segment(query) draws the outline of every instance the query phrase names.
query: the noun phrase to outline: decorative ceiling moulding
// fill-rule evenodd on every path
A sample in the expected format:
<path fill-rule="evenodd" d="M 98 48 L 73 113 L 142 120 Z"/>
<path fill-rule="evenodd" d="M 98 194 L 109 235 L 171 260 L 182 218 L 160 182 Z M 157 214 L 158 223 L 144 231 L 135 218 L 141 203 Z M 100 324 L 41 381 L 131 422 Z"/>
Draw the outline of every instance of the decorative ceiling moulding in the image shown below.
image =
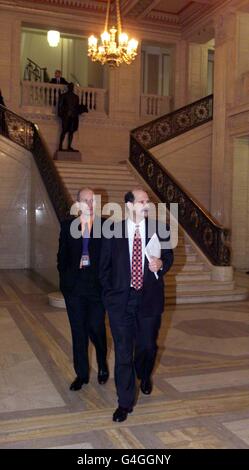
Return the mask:
<path fill-rule="evenodd" d="M 150 6 L 151 2 L 151 0 L 138 0 L 134 6 L 128 11 L 127 16 L 130 17 L 136 17 L 136 18 L 141 14 Z"/>
<path fill-rule="evenodd" d="M 31 4 L 33 8 L 46 7 L 53 8 L 58 8 L 66 10 L 72 10 L 88 12 L 97 12 L 101 14 L 104 14 L 106 10 L 106 3 L 104 2 L 93 0 L 88 1 L 82 0 L 15 0 L 15 4 L 22 6 L 27 6 Z M 0 3 L 1 5 L 1 0 Z M 8 3 L 10 2 L 5 2 Z"/>
<path fill-rule="evenodd" d="M 226 9 L 229 4 L 231 4 L 231 0 L 217 0 L 212 4 L 206 5 L 206 8 L 199 8 L 199 11 L 197 12 L 192 11 L 191 15 L 188 17 L 184 15 L 180 18 L 183 36 L 187 41 L 192 35 L 194 31 L 195 33 L 208 23 L 212 22 L 217 15 L 224 11 L 225 7 Z M 200 7 L 205 6 L 200 4 Z M 237 0 L 232 0 L 235 1 Z"/>
<path fill-rule="evenodd" d="M 178 25 L 180 24 L 178 15 L 167 13 L 160 11 L 151 11 L 145 19 L 151 19 L 151 20 L 167 24 L 172 25 Z"/>

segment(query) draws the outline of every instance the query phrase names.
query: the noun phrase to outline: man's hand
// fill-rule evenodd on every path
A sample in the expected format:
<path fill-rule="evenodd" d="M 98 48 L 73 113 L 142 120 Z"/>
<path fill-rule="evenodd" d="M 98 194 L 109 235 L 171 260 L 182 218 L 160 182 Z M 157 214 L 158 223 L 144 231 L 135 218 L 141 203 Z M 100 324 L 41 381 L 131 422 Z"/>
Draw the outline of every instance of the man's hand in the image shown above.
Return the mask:
<path fill-rule="evenodd" d="M 151 260 L 149 264 L 149 268 L 151 272 L 156 272 L 160 270 L 163 265 L 162 260 L 158 258 L 154 257 L 151 257 Z"/>

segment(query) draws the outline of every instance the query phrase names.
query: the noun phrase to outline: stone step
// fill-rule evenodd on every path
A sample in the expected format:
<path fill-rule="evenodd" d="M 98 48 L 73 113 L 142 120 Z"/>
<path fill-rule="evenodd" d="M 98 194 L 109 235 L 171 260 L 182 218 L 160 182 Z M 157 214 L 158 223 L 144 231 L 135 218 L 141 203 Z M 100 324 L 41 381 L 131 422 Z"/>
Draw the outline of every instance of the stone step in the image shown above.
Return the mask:
<path fill-rule="evenodd" d="M 85 172 L 72 173 L 66 172 L 60 172 L 60 173 L 65 180 L 73 182 L 77 181 L 80 179 L 100 179 L 104 181 L 117 180 L 122 181 L 120 182 L 127 181 L 132 181 L 137 183 L 135 179 L 131 176 L 128 174 L 119 174 L 115 173 L 111 174 L 106 172 L 102 174 L 98 173 L 88 172 L 83 171 Z"/>
<path fill-rule="evenodd" d="M 186 254 L 196 254 L 193 247 L 192 246 L 188 244 L 189 245 L 184 245 L 184 243 L 183 242 L 179 242 L 177 246 L 174 251 L 175 255 L 176 253 L 179 254 L 183 255 Z"/>
<path fill-rule="evenodd" d="M 113 164 L 115 165 L 107 164 L 90 164 L 82 163 L 74 161 L 55 161 L 55 166 L 61 170 L 74 170 L 78 169 L 84 171 L 84 169 L 87 170 L 91 170 L 99 172 L 102 171 L 106 171 L 127 172 L 125 173 L 130 172 L 126 164 Z"/>
<path fill-rule="evenodd" d="M 196 292 L 207 292 L 211 291 L 211 292 L 223 290 L 221 291 L 230 291 L 234 289 L 234 281 L 226 281 L 222 282 L 210 281 L 194 280 L 194 282 L 190 279 L 186 281 L 179 278 L 176 284 L 176 278 L 172 278 L 168 276 L 165 283 L 165 292 L 175 292 L 179 293 Z"/>
<path fill-rule="evenodd" d="M 104 178 L 104 177 L 108 178 L 108 176 L 113 176 L 115 179 L 116 177 L 123 178 L 129 178 L 129 176 L 132 180 L 137 182 L 136 178 L 127 171 L 125 172 L 121 172 L 109 170 L 107 169 L 99 171 L 88 169 L 73 169 L 73 168 L 69 170 L 65 169 L 59 169 L 60 173 L 64 176 L 69 178 L 87 175 L 88 176 L 90 177 L 96 175 Z"/>
<path fill-rule="evenodd" d="M 129 183 L 125 185 L 123 180 L 117 178 L 113 181 L 109 179 L 104 180 L 103 178 L 97 178 L 93 177 L 91 178 L 79 178 L 78 180 L 74 179 L 74 182 L 67 179 L 68 178 L 63 178 L 64 183 L 69 187 L 71 191 L 76 190 L 77 190 L 81 187 L 85 187 L 83 186 L 90 187 L 102 187 L 104 191 L 105 190 L 111 191 L 113 187 L 113 189 L 119 188 L 119 191 L 123 194 L 125 194 L 128 190 L 134 186 L 136 185 L 134 184 L 130 184 L 130 179 L 127 179 L 127 183 L 129 180 Z"/>
<path fill-rule="evenodd" d="M 197 261 L 193 263 L 190 263 L 190 262 L 184 265 L 180 264 L 175 256 L 173 267 L 172 265 L 170 272 L 170 273 L 179 274 L 179 273 L 192 272 L 209 272 L 206 268 L 206 266 L 202 263 Z"/>
<path fill-rule="evenodd" d="M 166 305 L 166 309 L 168 304 L 189 304 L 223 302 L 227 302 L 240 301 L 248 299 L 248 289 L 243 287 L 236 287 L 230 291 L 226 291 L 221 289 L 213 291 L 183 292 L 177 292 L 177 299 L 175 291 L 167 291 L 165 297 Z M 48 295 L 50 305 L 57 308 L 65 308 L 65 304 L 64 299 L 61 292 L 53 292 Z"/>
<path fill-rule="evenodd" d="M 204 291 L 195 292 L 197 293 L 185 292 L 177 293 L 177 299 L 175 293 L 176 292 L 166 292 L 166 307 L 168 303 L 169 304 L 200 304 L 220 302 L 231 302 L 247 300 L 248 298 L 248 289 L 244 288 L 237 287 L 230 291 L 222 291 L 224 290 L 216 291 L 210 291 L 208 292 Z"/>
<path fill-rule="evenodd" d="M 168 273 L 168 278 L 172 277 L 173 278 L 180 282 L 189 281 L 187 282 L 202 281 L 210 281 L 211 279 L 211 273 L 202 271 L 198 272 L 191 271 L 187 270 L 185 272 L 175 273 L 170 270 L 169 275 Z"/>
<path fill-rule="evenodd" d="M 198 255 L 194 253 L 192 254 L 188 254 L 183 256 L 183 255 L 175 253 L 174 265 L 175 264 L 185 265 L 188 262 L 193 263 L 198 260 L 199 260 Z M 176 262 L 177 260 L 177 264 Z"/>

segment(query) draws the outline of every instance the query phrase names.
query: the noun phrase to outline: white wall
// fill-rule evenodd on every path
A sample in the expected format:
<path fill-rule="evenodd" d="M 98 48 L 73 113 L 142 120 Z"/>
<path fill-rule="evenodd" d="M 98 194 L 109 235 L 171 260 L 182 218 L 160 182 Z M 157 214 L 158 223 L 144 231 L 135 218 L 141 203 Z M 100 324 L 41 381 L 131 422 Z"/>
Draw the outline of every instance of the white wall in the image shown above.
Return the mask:
<path fill-rule="evenodd" d="M 30 170 L 31 166 L 29 153 L 0 136 L 0 168 L 1 166 L 0 178 L 0 269 L 12 269 L 27 268 L 29 264 L 30 228 L 28 215 L 30 194 Z"/>
<path fill-rule="evenodd" d="M 58 287 L 58 276 L 56 266 L 56 256 L 58 248 L 59 224 L 56 216 L 32 156 L 29 152 L 8 140 L 0 136 L 0 164 L 1 168 L 0 181 L 0 269 L 16 269 L 31 268 L 53 284 Z"/>
<path fill-rule="evenodd" d="M 31 221 L 30 226 L 31 230 L 30 239 L 30 267 L 44 278 L 56 286 L 60 285 L 59 283 L 57 268 L 56 269 L 59 234 L 59 223 L 37 167 L 34 161 L 32 159 L 31 172 L 31 206 L 30 210 L 31 214 Z"/>
<path fill-rule="evenodd" d="M 236 268 L 244 270 L 249 270 L 249 138 L 236 138 L 234 141 L 233 175 L 232 210 L 232 263 Z"/>
<path fill-rule="evenodd" d="M 208 210 L 210 210 L 211 171 L 212 130 L 212 123 L 207 123 L 195 129 L 185 133 L 158 146 L 151 149 L 152 153 L 160 162 L 172 175 L 189 192 Z"/>
<path fill-rule="evenodd" d="M 41 67 L 47 67 L 47 71 L 51 79 L 54 75 L 55 69 L 62 69 L 63 55 L 63 41 L 60 41 L 59 45 L 55 48 L 50 47 L 47 41 L 46 34 L 37 33 L 25 31 L 26 32 L 22 32 L 23 40 L 22 38 L 21 63 L 21 77 L 23 80 L 24 73 L 24 69 L 28 58 L 35 62 Z M 64 77 L 67 79 L 68 77 Z"/>
<path fill-rule="evenodd" d="M 61 37 L 58 46 L 54 48 L 50 47 L 47 41 L 46 32 L 39 31 L 39 32 L 25 30 L 22 32 L 21 45 L 21 80 L 24 76 L 24 70 L 27 63 L 27 58 L 31 59 L 41 67 L 46 67 L 50 78 L 54 77 L 54 71 L 57 69 L 62 70 L 62 74 L 67 81 L 79 82 L 80 86 L 87 87 L 90 85 L 95 88 L 103 88 L 103 67 L 99 64 L 94 63 L 88 59 L 87 52 L 87 38 L 69 38 Z"/>

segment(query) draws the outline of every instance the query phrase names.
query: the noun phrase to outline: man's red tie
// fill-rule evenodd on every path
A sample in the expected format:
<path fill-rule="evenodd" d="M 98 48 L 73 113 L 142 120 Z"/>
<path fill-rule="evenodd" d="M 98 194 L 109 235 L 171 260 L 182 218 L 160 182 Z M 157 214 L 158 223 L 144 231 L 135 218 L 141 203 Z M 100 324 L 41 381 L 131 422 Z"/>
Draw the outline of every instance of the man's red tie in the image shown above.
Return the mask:
<path fill-rule="evenodd" d="M 138 224 L 136 226 L 133 243 L 132 260 L 132 264 L 131 283 L 132 287 L 137 290 L 141 289 L 143 284 L 142 260 L 142 242 Z"/>

